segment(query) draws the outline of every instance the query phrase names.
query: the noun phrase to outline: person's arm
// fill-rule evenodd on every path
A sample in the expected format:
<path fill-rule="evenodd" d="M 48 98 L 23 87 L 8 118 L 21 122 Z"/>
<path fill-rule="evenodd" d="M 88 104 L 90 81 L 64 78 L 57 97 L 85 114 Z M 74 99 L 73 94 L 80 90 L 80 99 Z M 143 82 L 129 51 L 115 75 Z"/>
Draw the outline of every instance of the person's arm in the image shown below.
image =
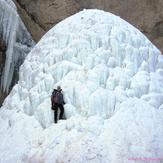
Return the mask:
<path fill-rule="evenodd" d="M 53 109 L 53 95 L 51 95 L 51 109 Z"/>
<path fill-rule="evenodd" d="M 63 105 L 65 105 L 66 104 L 64 98 L 63 93 L 62 93 Z"/>

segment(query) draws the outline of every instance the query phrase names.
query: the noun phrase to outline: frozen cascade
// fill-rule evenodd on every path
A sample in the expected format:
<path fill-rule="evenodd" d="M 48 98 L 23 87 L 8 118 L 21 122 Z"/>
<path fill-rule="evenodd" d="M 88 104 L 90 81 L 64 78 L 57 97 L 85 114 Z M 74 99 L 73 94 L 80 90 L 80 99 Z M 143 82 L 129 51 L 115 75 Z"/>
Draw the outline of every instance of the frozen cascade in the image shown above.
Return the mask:
<path fill-rule="evenodd" d="M 0 34 L 6 43 L 7 47 L 6 54 L 5 68 L 4 66 L 3 74 L 1 80 L 1 87 L 3 90 L 8 92 L 9 87 L 11 83 L 15 66 L 19 67 L 22 63 L 25 57 L 29 52 L 34 44 L 30 35 L 27 31 L 17 12 L 16 6 L 14 4 L 11 0 L 0 0 Z"/>
<path fill-rule="evenodd" d="M 157 48 L 137 29 L 120 18 L 110 13 L 98 10 L 84 10 L 66 19 L 58 24 L 48 32 L 32 50 L 28 55 L 20 68 L 19 82 L 14 87 L 8 97 L 6 98 L 0 111 L 0 143 L 0 158 L 3 163 L 21 162 L 22 163 L 37 163 L 41 162 L 50 163 L 59 162 L 70 163 L 130 163 L 129 158 L 141 158 L 135 162 L 141 163 L 143 158 L 162 159 L 163 143 L 163 62 L 163 56 Z M 60 84 L 63 89 L 66 103 L 65 108 L 65 112 L 67 120 L 60 121 L 56 124 L 53 124 L 53 113 L 51 109 L 50 96 L 53 88 Z M 19 44 L 16 44 L 16 48 L 19 48 Z M 150 159 L 146 161 L 150 163 Z"/>

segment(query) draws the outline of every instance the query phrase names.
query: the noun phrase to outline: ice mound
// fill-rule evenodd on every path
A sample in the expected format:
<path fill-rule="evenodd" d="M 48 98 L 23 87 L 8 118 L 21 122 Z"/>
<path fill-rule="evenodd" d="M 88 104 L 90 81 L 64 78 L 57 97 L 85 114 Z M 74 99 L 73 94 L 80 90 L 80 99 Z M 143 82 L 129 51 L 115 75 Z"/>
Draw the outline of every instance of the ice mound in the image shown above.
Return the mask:
<path fill-rule="evenodd" d="M 113 163 L 131 162 L 130 159 L 139 158 L 138 162 L 145 158 L 157 158 L 160 162 L 163 149 L 163 79 L 163 57 L 158 49 L 140 32 L 134 27 L 113 14 L 98 10 L 84 10 L 66 19 L 58 24 L 47 33 L 35 47 L 27 57 L 20 69 L 20 80 L 6 99 L 0 112 L 0 125 L 3 126 L 0 130 L 0 141 L 5 143 L 0 148 L 0 158 L 3 159 L 3 163 L 10 163 L 14 160 L 22 162 L 31 162 L 35 163 L 40 162 L 52 163 L 57 162 L 104 163 L 115 162 Z M 66 103 L 65 107 L 66 121 L 61 121 L 57 124 L 53 126 L 53 114 L 51 110 L 50 97 L 52 91 L 57 85 L 61 85 L 63 89 Z M 7 160 L 6 155 L 10 156 Z"/>

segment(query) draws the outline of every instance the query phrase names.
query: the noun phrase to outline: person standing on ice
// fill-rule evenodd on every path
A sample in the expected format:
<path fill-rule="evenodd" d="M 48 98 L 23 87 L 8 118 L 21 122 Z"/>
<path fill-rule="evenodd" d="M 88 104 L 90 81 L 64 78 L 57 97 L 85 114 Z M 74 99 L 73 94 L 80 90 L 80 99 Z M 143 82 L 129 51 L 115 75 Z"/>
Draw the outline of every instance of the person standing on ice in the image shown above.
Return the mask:
<path fill-rule="evenodd" d="M 60 111 L 59 119 L 63 119 L 64 110 L 64 106 L 63 105 L 65 104 L 63 95 L 62 90 L 60 86 L 57 86 L 57 89 L 54 89 L 52 93 L 51 98 L 52 110 L 54 110 L 54 122 L 57 123 L 58 109 L 59 107 Z"/>

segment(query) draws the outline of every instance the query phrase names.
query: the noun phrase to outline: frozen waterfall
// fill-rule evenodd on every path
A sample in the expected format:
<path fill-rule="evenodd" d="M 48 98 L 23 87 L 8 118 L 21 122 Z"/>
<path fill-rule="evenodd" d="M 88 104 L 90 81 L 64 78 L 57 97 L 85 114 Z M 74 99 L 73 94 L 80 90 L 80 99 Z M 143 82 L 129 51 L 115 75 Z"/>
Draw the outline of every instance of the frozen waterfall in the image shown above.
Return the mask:
<path fill-rule="evenodd" d="M 18 67 L 23 61 L 25 57 L 29 52 L 34 43 L 30 35 L 26 29 L 17 12 L 16 6 L 14 4 L 11 0 L 0 0 L 0 34 L 7 46 L 6 55 L 5 67 L 4 68 L 1 80 L 1 87 L 3 90 L 4 91 L 8 92 L 10 84 L 11 84 L 14 70 L 16 65 Z"/>
<path fill-rule="evenodd" d="M 138 30 L 128 23 L 113 14 L 98 10 L 84 10 L 64 20 L 58 24 L 47 33 L 43 37 L 27 56 L 19 71 L 19 80 L 5 100 L 0 110 L 0 159 L 4 163 L 39 163 L 41 162 L 48 163 L 130 163 L 133 161 L 128 158 L 147 158 L 163 160 L 163 82 L 163 56 L 157 48 Z M 54 124 L 54 113 L 51 109 L 51 105 L 50 96 L 53 88 L 60 84 L 62 86 L 65 99 L 65 112 L 66 120 L 61 120 L 56 124 Z M 142 160 L 137 160 L 136 163 L 142 163 Z M 18 50 L 21 47 L 16 46 Z M 147 162 L 153 162 L 153 160 Z"/>

